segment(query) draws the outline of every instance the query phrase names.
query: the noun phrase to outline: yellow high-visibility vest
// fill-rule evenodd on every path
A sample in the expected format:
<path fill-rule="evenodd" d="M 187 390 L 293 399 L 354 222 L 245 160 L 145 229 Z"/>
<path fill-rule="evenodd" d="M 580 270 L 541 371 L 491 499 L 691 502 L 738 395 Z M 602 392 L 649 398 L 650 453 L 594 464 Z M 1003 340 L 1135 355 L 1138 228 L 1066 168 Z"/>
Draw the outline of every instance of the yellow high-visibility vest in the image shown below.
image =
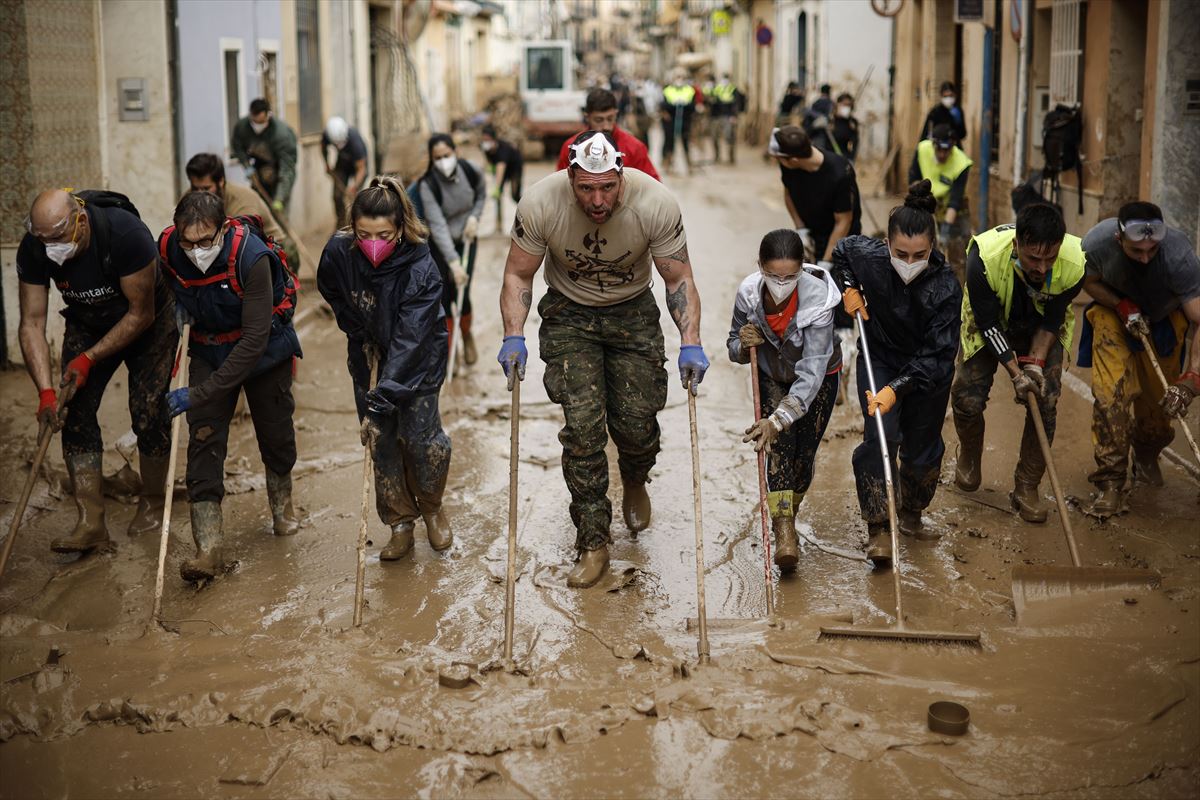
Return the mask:
<path fill-rule="evenodd" d="M 681 87 L 677 87 L 673 85 L 668 85 L 663 91 L 664 97 L 669 104 L 679 106 L 685 106 L 690 104 L 694 100 L 696 92 L 694 87 L 690 85 L 685 85 Z"/>
<path fill-rule="evenodd" d="M 964 171 L 973 165 L 972 161 L 959 147 L 954 146 L 944 164 L 937 161 L 934 142 L 927 139 L 919 143 L 917 149 L 917 161 L 922 177 L 930 180 L 932 185 L 932 194 L 937 202 L 939 211 L 943 210 L 947 205 L 952 184 Z"/>

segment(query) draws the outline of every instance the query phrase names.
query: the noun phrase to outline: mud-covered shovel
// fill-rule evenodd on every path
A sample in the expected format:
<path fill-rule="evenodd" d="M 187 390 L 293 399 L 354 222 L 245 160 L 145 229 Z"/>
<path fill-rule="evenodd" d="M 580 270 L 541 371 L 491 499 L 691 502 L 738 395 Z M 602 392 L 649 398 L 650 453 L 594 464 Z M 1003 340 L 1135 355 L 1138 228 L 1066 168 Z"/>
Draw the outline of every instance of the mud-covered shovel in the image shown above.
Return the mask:
<path fill-rule="evenodd" d="M 517 538 L 517 505 L 519 450 L 520 388 L 521 382 L 516 364 L 510 367 L 509 380 L 511 395 L 510 444 L 510 469 L 508 518 L 506 579 L 504 629 L 504 648 L 503 655 L 505 665 L 512 665 L 512 659 L 515 617 L 516 548 Z"/>
<path fill-rule="evenodd" d="M 699 454 L 696 403 L 696 398 L 692 387 L 684 387 L 688 400 L 692 463 L 694 505 L 696 578 L 698 602 L 697 610 L 698 646 L 699 664 L 709 664 L 710 654 L 707 633 L 706 602 L 704 577 L 705 565 L 703 550 L 703 534 Z"/>
<path fill-rule="evenodd" d="M 369 441 L 364 448 L 363 478 L 360 525 L 357 543 L 356 582 L 352 623 L 354 627 L 360 627 L 362 622 L 362 613 L 364 602 L 367 535 L 370 507 L 369 503 L 372 474 L 372 448 Z M 370 373 L 368 389 L 375 387 L 378 369 L 378 357 L 369 347 L 366 354 L 370 364 Z"/>
<path fill-rule="evenodd" d="M 4 574 L 12 549 L 43 462 L 54 433 L 53 427 L 49 425 L 43 425 L 39 433 L 37 449 L 31 464 L 31 469 L 17 504 L 8 536 L 0 553 L 0 578 Z M 56 415 L 61 415 L 64 404 L 64 394 L 60 393 L 56 410 Z"/>
<path fill-rule="evenodd" d="M 1018 623 L 1024 620 L 1034 607 L 1048 608 L 1049 601 L 1063 601 L 1057 605 L 1067 605 L 1089 593 L 1110 590 L 1148 589 L 1160 586 L 1161 576 L 1154 570 L 1113 567 L 1086 567 L 1082 565 L 1050 446 L 1036 398 L 1028 394 L 1027 404 L 1046 463 L 1061 523 L 1073 566 L 1049 565 L 1017 565 L 1012 572 L 1012 591 Z"/>
<path fill-rule="evenodd" d="M 163 625 L 161 614 L 162 599 L 164 588 L 164 571 L 169 539 L 180 431 L 184 415 L 179 413 L 172 421 L 171 445 L 168 460 L 168 467 L 164 489 L 164 499 L 152 616 L 153 621 L 159 625 Z M 180 336 L 175 362 L 176 389 L 186 387 L 188 383 L 188 344 L 190 337 L 191 323 L 185 323 Z"/>

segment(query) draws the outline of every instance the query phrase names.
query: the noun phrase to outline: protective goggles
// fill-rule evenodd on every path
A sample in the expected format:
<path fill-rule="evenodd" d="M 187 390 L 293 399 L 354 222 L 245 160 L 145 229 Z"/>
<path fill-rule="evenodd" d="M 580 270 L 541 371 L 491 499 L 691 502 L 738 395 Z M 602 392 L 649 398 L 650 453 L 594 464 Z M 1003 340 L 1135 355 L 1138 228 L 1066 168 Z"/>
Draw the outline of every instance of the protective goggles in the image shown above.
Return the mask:
<path fill-rule="evenodd" d="M 940 150 L 951 150 L 954 146 L 954 142 L 948 139 L 946 140 L 935 140 L 934 143 L 935 147 Z"/>
<path fill-rule="evenodd" d="M 1123 237 L 1134 242 L 1140 242 L 1148 239 L 1155 242 L 1160 242 L 1166 237 L 1166 224 L 1162 219 L 1148 220 L 1133 219 L 1120 224 L 1120 230 Z"/>
<path fill-rule="evenodd" d="M 62 237 L 70 225 L 78 226 L 78 215 L 83 213 L 84 201 L 79 197 L 72 194 L 72 198 L 78 206 L 73 213 L 69 213 L 49 230 L 40 235 L 35 232 L 31 216 L 27 214 L 23 220 L 24 229 L 30 234 L 40 239 L 52 241 Z"/>

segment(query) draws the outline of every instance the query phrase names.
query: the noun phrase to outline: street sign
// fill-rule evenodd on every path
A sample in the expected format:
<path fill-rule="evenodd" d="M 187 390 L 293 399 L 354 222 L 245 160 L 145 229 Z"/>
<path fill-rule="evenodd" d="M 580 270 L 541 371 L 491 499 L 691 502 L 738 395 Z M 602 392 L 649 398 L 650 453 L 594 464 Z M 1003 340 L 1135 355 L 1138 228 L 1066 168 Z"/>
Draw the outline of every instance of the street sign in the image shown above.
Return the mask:
<path fill-rule="evenodd" d="M 731 32 L 732 22 L 732 17 L 729 12 L 723 9 L 717 9 L 712 12 L 710 19 L 711 30 L 714 35 L 727 35 Z"/>
<path fill-rule="evenodd" d="M 955 0 L 955 22 L 959 24 L 969 22 L 983 22 L 984 18 L 984 0 Z"/>
<path fill-rule="evenodd" d="M 903 6 L 905 0 L 870 0 L 873 11 L 877 14 L 884 17 L 894 17 L 899 13 Z"/>
<path fill-rule="evenodd" d="M 764 24 L 760 24 L 756 29 L 755 35 L 756 41 L 760 46 L 770 46 L 773 40 L 773 33 L 771 29 Z"/>

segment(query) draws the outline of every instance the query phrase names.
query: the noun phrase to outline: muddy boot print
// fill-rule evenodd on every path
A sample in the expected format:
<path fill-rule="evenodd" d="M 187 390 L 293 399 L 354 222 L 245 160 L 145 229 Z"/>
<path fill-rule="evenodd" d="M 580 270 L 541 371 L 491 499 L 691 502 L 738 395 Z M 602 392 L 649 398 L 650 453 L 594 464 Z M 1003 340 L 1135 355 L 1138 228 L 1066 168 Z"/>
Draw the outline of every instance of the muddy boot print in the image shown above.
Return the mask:
<path fill-rule="evenodd" d="M 265 474 L 269 505 L 273 520 L 273 531 L 276 536 L 288 536 L 296 534 L 300 529 L 301 523 L 293 508 L 292 495 L 292 479 L 290 473 L 283 475 L 275 473 L 268 469 Z"/>
<path fill-rule="evenodd" d="M 106 528 L 104 503 L 102 491 L 102 453 L 86 453 L 67 457 L 66 462 L 72 482 L 78 513 L 78 521 L 69 537 L 54 539 L 50 546 L 52 551 L 62 553 L 84 553 L 109 543 L 110 539 Z"/>

